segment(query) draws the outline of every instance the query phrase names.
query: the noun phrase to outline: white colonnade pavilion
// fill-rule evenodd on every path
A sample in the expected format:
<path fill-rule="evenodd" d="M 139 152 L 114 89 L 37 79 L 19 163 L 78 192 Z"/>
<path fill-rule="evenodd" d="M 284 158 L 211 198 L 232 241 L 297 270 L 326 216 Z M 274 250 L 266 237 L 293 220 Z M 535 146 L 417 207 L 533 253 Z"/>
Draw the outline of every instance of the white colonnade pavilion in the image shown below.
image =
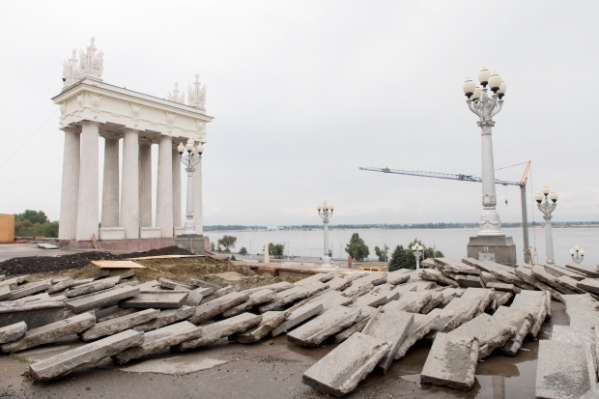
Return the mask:
<path fill-rule="evenodd" d="M 176 147 L 189 139 L 202 143 L 206 143 L 206 126 L 213 118 L 205 114 L 206 88 L 201 86 L 196 75 L 196 82 L 187 89 L 187 105 L 184 94 L 176 88 L 163 99 L 108 84 L 102 81 L 103 53 L 97 50 L 92 39 L 91 45 L 76 58 L 75 49 L 71 58 L 64 63 L 63 91 L 52 99 L 61 108 L 60 127 L 65 133 L 59 236 L 59 240 L 90 241 L 93 235 L 101 240 L 118 240 L 172 238 L 182 229 L 181 188 L 181 160 Z M 197 233 L 202 236 L 202 171 L 200 162 L 194 174 L 194 219 Z M 158 146 L 155 227 L 152 222 L 152 145 Z M 104 157 L 103 180 L 99 182 L 100 148 L 103 140 Z M 102 196 L 100 205 L 100 184 L 102 184 Z"/>

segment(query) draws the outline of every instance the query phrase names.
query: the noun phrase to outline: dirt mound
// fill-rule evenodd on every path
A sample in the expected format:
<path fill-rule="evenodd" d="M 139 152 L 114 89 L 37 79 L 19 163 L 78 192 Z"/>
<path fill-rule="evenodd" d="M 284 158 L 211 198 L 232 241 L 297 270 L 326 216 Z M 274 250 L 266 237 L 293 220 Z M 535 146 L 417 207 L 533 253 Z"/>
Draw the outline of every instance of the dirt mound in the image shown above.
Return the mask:
<path fill-rule="evenodd" d="M 192 254 L 188 251 L 175 246 L 171 246 L 163 248 L 154 249 L 144 252 L 137 252 L 115 255 L 108 252 L 96 251 L 83 252 L 70 255 L 56 256 L 25 257 L 13 258 L 0 263 L 0 274 L 12 275 L 25 274 L 46 273 L 56 271 L 81 268 L 86 266 L 93 260 L 116 260 L 137 257 L 165 255 L 187 255 Z"/>

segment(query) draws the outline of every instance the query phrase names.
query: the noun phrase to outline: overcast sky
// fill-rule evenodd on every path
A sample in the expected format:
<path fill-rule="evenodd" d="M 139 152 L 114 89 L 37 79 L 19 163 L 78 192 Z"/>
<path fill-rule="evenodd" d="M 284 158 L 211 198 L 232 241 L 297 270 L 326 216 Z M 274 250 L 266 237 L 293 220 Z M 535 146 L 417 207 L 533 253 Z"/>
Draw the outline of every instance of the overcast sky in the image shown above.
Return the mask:
<path fill-rule="evenodd" d="M 480 135 L 476 117 L 467 109 L 461 86 L 468 76 L 475 78 L 483 65 L 499 73 L 508 86 L 503 109 L 497 116 L 493 136 L 496 169 L 532 160 L 532 184 L 535 192 L 546 184 L 561 194 L 554 221 L 599 220 L 599 100 L 599 3 L 595 1 L 294 1 L 6 1 L 0 3 L 0 213 L 18 213 L 28 209 L 42 209 L 53 219 L 58 219 L 64 136 L 58 129 L 59 111 L 49 98 L 61 92 L 62 63 L 74 49 L 83 49 L 95 35 L 97 47 L 104 51 L 104 82 L 164 98 L 175 82 L 186 88 L 197 72 L 208 87 L 206 109 L 216 119 L 208 125 L 204 159 L 204 224 L 319 224 L 316 205 L 326 198 L 337 207 L 331 223 L 477 222 L 481 212 L 481 184 L 358 171 L 360 166 L 471 174 L 481 174 Z M 518 187 L 497 187 L 499 213 L 504 222 L 520 222 L 520 200 Z M 496 178 L 519 181 L 525 165 L 498 171 Z M 535 221 L 541 221 L 540 211 L 534 210 Z"/>

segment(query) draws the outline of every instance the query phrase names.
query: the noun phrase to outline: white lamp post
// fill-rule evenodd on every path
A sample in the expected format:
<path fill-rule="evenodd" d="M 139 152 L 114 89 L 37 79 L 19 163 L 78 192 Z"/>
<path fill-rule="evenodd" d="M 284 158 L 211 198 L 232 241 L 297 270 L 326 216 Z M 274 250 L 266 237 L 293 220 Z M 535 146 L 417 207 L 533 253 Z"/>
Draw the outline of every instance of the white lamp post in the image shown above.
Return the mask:
<path fill-rule="evenodd" d="M 492 139 L 492 128 L 495 123 L 492 119 L 502 108 L 506 87 L 497 73 L 492 74 L 484 67 L 477 76 L 481 86 L 477 86 L 470 78 L 463 85 L 464 92 L 467 97 L 467 103 L 470 110 L 479 117 L 478 125 L 481 129 L 482 139 L 482 200 L 483 210 L 480 220 L 480 230 L 477 236 L 502 236 L 506 235 L 501 231 L 501 221 L 496 209 L 496 201 L 494 166 Z M 493 93 L 492 97 L 488 96 L 489 87 Z"/>
<path fill-rule="evenodd" d="M 543 217 L 545 221 L 546 254 L 546 263 L 552 265 L 554 264 L 554 254 L 551 222 L 552 218 L 552 213 L 555 209 L 557 205 L 558 195 L 555 191 L 550 191 L 549 186 L 543 186 L 542 193 L 539 192 L 535 193 L 534 198 L 537 203 L 538 209 L 543 213 Z"/>
<path fill-rule="evenodd" d="M 324 228 L 324 249 L 323 264 L 329 266 L 330 266 L 331 262 L 331 258 L 329 255 L 329 248 L 328 225 L 329 221 L 333 214 L 334 210 L 334 206 L 329 204 L 328 204 L 327 200 L 324 200 L 323 204 L 317 206 L 318 211 L 319 215 L 323 220 Z"/>
<path fill-rule="evenodd" d="M 203 150 L 201 143 L 196 146 L 194 144 L 194 140 L 190 138 L 185 145 L 182 142 L 177 149 L 180 154 L 182 163 L 186 166 L 187 175 L 187 179 L 186 218 L 183 235 L 197 235 L 194 222 L 193 213 L 194 194 L 193 187 L 193 174 L 195 171 L 195 166 L 200 163 Z"/>
<path fill-rule="evenodd" d="M 583 249 L 577 244 L 575 247 L 570 250 L 570 253 L 572 258 L 575 263 L 580 264 L 582 261 L 584 257 L 585 253 L 584 249 Z"/>
<path fill-rule="evenodd" d="M 411 249 L 416 259 L 416 270 L 419 270 L 420 268 L 420 258 L 423 254 L 423 246 L 419 244 L 414 244 Z"/>

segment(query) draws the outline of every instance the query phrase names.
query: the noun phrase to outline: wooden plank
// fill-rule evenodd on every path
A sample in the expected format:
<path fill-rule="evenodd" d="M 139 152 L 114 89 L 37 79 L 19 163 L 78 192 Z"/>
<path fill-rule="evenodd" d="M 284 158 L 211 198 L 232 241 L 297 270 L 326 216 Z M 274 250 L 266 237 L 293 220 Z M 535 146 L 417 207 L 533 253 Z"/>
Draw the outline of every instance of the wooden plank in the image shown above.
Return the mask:
<path fill-rule="evenodd" d="M 91 263 L 100 268 L 105 269 L 136 269 L 145 268 L 145 266 L 129 260 L 125 261 L 103 260 L 97 261 L 91 261 Z"/>

